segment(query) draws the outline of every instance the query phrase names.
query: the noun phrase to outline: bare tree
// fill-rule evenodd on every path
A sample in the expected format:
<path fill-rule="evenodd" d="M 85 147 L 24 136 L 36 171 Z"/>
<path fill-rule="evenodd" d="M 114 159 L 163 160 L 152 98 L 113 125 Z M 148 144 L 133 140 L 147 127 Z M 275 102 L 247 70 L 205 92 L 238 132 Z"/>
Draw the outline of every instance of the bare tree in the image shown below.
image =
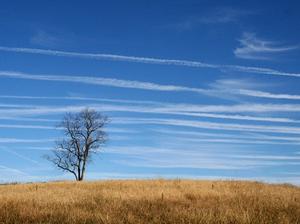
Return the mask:
<path fill-rule="evenodd" d="M 78 113 L 67 113 L 58 127 L 63 128 L 64 138 L 56 142 L 56 148 L 53 152 L 51 156 L 47 156 L 47 159 L 53 163 L 56 167 L 66 172 L 72 173 L 75 177 L 77 181 L 81 181 L 84 179 L 87 163 L 91 161 L 92 154 L 100 152 L 100 149 L 106 141 L 106 133 L 103 129 L 108 122 L 108 118 L 100 113 L 88 108 Z"/>

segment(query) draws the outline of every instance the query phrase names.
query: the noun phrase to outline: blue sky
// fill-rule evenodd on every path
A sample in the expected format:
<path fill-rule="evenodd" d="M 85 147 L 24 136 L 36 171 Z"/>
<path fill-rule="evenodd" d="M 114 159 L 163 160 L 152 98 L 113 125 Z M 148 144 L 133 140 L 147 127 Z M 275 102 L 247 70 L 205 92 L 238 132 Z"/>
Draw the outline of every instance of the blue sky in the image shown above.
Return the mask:
<path fill-rule="evenodd" d="M 0 166 L 0 182 L 70 179 L 71 175 L 63 174 L 42 158 L 48 154 L 62 133 L 55 126 L 66 112 L 77 112 L 88 106 L 110 116 L 111 122 L 107 129 L 110 139 L 100 155 L 88 166 L 87 179 L 118 178 L 156 178 L 243 179 L 300 184 L 300 150 L 300 67 L 299 63 L 300 49 L 300 21 L 299 14 L 300 4 L 295 1 L 134 1 L 74 1 L 70 2 L 52 1 L 47 4 L 40 1 L 2 1 L 0 9 Z"/>

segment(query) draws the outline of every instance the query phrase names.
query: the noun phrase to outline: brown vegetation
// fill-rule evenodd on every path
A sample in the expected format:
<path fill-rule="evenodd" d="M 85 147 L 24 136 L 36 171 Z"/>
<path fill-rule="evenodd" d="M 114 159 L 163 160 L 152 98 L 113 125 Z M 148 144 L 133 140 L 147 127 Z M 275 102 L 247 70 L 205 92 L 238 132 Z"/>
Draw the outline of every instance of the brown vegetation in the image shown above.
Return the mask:
<path fill-rule="evenodd" d="M 130 180 L 124 181 L 76 182 L 61 182 L 30 184 L 0 185 L 0 223 L 81 223 L 107 223 L 111 224 L 128 223 L 138 224 L 143 223 L 151 224 L 156 223 L 169 224 L 184 223 L 252 223 L 267 224 L 284 223 L 300 223 L 300 188 L 287 185 L 272 185 L 253 182 L 223 181 L 163 180 Z"/>

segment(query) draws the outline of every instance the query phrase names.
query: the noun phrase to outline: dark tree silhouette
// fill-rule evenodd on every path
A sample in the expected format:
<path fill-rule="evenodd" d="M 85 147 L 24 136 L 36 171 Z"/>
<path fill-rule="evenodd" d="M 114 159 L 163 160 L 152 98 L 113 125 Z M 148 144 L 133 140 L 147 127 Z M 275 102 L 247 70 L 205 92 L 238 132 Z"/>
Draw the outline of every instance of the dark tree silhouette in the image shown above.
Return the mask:
<path fill-rule="evenodd" d="M 47 159 L 53 163 L 56 167 L 66 172 L 72 173 L 75 177 L 77 181 L 83 181 L 85 173 L 87 164 L 91 161 L 92 154 L 99 153 L 101 148 L 107 140 L 107 136 L 104 128 L 108 122 L 108 118 L 100 113 L 88 108 L 78 113 L 67 113 L 58 127 L 63 128 L 64 138 L 56 142 L 56 149 L 52 151 L 52 155 L 47 156 Z"/>

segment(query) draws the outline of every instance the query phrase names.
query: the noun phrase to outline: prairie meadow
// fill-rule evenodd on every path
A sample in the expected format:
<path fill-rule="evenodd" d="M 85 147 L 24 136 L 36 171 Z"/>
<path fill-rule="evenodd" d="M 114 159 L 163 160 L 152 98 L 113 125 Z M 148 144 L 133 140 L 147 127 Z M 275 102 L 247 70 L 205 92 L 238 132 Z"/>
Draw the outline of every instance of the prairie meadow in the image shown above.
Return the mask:
<path fill-rule="evenodd" d="M 134 224 L 155 223 L 160 224 L 193 223 L 197 224 L 228 223 L 258 224 L 266 223 L 270 224 L 281 223 L 300 223 L 300 188 L 295 186 L 283 184 L 279 185 L 242 181 L 220 181 L 170 180 L 157 179 L 153 180 L 119 180 L 88 182 L 60 182 L 0 185 L 0 223 L 55 223 L 59 224 L 66 223 L 98 223 L 113 224 L 130 223 Z"/>

